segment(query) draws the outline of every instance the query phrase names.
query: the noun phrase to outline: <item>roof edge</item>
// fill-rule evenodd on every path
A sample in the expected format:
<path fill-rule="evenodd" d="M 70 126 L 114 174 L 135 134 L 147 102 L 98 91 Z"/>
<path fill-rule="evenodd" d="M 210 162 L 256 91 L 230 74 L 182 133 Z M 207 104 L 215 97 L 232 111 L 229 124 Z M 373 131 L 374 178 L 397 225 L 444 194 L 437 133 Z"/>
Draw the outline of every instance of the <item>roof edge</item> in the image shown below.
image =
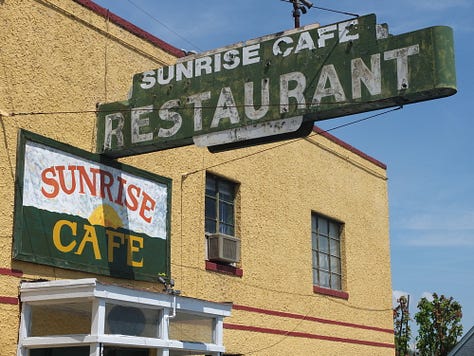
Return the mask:
<path fill-rule="evenodd" d="M 368 161 L 385 170 L 387 170 L 387 165 L 380 161 L 366 154 L 358 149 L 354 147 L 342 140 L 334 136 L 326 131 L 315 125 L 313 127 L 313 131 L 322 136 L 342 147 L 359 156 Z"/>
<path fill-rule="evenodd" d="M 474 325 L 468 332 L 464 334 L 462 338 L 458 341 L 454 348 L 448 353 L 448 356 L 454 356 L 462 349 L 465 344 L 471 340 L 471 338 L 474 338 Z"/>
<path fill-rule="evenodd" d="M 108 19 L 115 24 L 142 39 L 147 41 L 163 50 L 168 53 L 179 58 L 183 57 L 186 55 L 184 51 L 175 47 L 144 30 L 140 28 L 132 23 L 113 13 L 105 8 L 100 6 L 91 0 L 72 0 L 75 2 L 87 8 L 92 11 L 98 15 Z"/>

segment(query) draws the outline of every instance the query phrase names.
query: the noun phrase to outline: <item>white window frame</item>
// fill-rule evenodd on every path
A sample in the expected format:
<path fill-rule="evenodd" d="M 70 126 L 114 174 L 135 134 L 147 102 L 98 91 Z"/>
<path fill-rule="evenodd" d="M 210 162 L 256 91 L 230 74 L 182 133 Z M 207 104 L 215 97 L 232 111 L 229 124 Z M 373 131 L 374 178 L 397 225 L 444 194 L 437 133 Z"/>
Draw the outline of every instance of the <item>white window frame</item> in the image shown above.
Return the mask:
<path fill-rule="evenodd" d="M 43 282 L 22 282 L 20 289 L 20 298 L 22 305 L 17 356 L 29 356 L 29 349 L 36 348 L 59 347 L 90 346 L 90 356 L 101 356 L 101 345 L 124 347 L 141 347 L 145 344 L 148 349 L 156 349 L 159 356 L 168 356 L 172 350 L 187 351 L 197 354 L 201 354 L 217 356 L 226 352 L 223 343 L 223 321 L 225 317 L 230 316 L 232 305 L 227 303 L 217 303 L 173 295 L 130 289 L 117 286 L 102 284 L 92 277 L 88 279 L 51 281 Z M 31 323 L 31 307 L 59 303 L 84 302 L 92 300 L 92 309 L 90 334 L 33 337 L 29 335 Z M 157 338 L 105 334 L 105 303 L 123 304 L 140 308 L 155 308 L 161 311 L 157 327 L 158 333 Z M 202 316 L 213 319 L 213 343 L 195 343 L 169 339 L 169 319 L 173 318 L 177 311 Z"/>

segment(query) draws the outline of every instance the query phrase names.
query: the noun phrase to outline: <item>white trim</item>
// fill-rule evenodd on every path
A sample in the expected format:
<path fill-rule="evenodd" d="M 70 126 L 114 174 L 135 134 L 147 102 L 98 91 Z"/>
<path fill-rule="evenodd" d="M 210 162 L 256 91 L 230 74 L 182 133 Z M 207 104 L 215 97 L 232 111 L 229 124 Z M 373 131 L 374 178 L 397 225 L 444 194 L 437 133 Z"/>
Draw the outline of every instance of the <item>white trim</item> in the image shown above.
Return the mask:
<path fill-rule="evenodd" d="M 56 303 L 57 300 L 66 299 L 73 300 L 77 298 L 89 298 L 94 297 L 94 290 L 96 286 L 96 279 L 82 279 L 77 281 L 73 280 L 63 280 L 43 282 L 23 282 L 20 287 L 20 291 L 21 295 L 20 298 L 22 302 L 30 302 L 41 301 L 41 305 L 45 303 L 45 297 L 47 296 L 52 304 Z"/>
<path fill-rule="evenodd" d="M 166 294 L 126 288 L 112 285 L 107 285 L 99 283 L 96 279 L 83 279 L 81 280 L 63 280 L 43 282 L 23 282 L 20 287 L 21 301 L 30 303 L 41 302 L 40 304 L 55 304 L 60 300 L 66 299 L 72 301 L 85 298 L 102 298 L 111 301 L 122 302 L 128 304 L 148 306 L 162 308 L 172 308 L 173 300 L 173 296 Z M 177 308 L 196 313 L 219 315 L 225 317 L 230 316 L 231 304 L 227 303 L 218 303 L 185 297 L 177 297 Z"/>
<path fill-rule="evenodd" d="M 77 346 L 81 345 L 85 346 L 89 344 L 97 342 L 97 336 L 85 335 L 66 335 L 46 337 L 28 337 L 22 340 L 21 344 L 25 347 L 33 348 L 40 348 L 46 346 L 56 347 L 63 346 Z"/>
<path fill-rule="evenodd" d="M 104 334 L 105 330 L 105 304 L 106 304 L 104 299 L 94 299 L 92 307 L 92 317 L 91 334 L 94 335 L 100 335 Z"/>
<path fill-rule="evenodd" d="M 206 351 L 213 352 L 225 352 L 224 346 L 214 344 L 186 342 L 175 340 L 167 340 L 121 335 L 103 335 L 99 336 L 89 335 L 65 335 L 61 336 L 41 337 L 28 337 L 23 340 L 22 346 L 29 348 L 56 347 L 79 346 L 93 345 L 100 343 L 108 345 L 125 346 L 135 346 L 157 348 L 166 348 L 187 351 L 193 351 L 202 352 Z"/>
<path fill-rule="evenodd" d="M 24 304 L 21 309 L 20 320 L 19 336 L 18 340 L 23 340 L 27 338 L 30 330 L 31 312 L 31 306 L 27 304 Z M 20 342 L 18 345 L 17 352 L 17 356 L 21 356 L 25 353 L 25 349 L 22 346 Z"/>
<path fill-rule="evenodd" d="M 216 318 L 215 321 L 216 324 L 214 328 L 214 340 L 213 340 L 215 344 L 222 345 L 223 343 L 223 318 Z"/>

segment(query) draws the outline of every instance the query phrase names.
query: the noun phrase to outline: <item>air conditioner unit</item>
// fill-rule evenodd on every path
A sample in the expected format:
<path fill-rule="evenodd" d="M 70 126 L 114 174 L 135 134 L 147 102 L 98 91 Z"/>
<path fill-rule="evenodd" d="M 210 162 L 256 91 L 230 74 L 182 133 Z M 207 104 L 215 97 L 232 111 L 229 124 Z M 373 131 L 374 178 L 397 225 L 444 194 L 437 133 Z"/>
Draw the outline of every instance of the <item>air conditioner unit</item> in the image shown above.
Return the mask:
<path fill-rule="evenodd" d="M 211 261 L 217 261 L 229 263 L 234 263 L 240 261 L 240 239 L 235 237 L 220 233 L 217 233 L 208 235 L 208 259 Z"/>

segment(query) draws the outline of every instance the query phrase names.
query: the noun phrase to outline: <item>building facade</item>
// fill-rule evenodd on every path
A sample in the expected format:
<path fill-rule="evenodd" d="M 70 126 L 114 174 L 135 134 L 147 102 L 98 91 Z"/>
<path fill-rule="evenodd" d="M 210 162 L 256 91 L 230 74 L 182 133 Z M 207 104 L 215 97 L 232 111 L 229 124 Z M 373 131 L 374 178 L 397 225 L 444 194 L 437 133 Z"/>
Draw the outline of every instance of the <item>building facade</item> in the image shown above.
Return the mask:
<path fill-rule="evenodd" d="M 24 130 L 67 145 L 91 153 L 95 152 L 95 111 L 97 103 L 125 100 L 135 73 L 172 64 L 186 54 L 87 0 L 0 0 L 1 31 L 0 108 L 1 129 L 0 164 L 3 174 L 0 184 L 0 318 L 3 331 L 0 340 L 0 355 L 45 355 L 53 349 L 72 354 L 73 346 L 78 354 L 143 355 L 225 354 L 239 355 L 392 355 L 394 351 L 392 322 L 387 177 L 385 165 L 315 127 L 309 137 L 214 153 L 193 145 L 118 159 L 120 163 L 170 180 L 169 270 L 164 283 L 113 276 L 44 263 L 21 260 L 14 256 L 15 218 L 18 226 L 19 166 L 19 131 Z M 144 310 L 147 325 L 152 323 L 147 316 L 156 313 L 151 337 L 146 326 L 130 336 L 127 330 L 110 328 L 108 303 Z M 145 322 L 128 310 L 118 308 L 119 320 L 134 325 Z M 57 338 L 58 330 L 64 330 L 62 338 Z"/>

